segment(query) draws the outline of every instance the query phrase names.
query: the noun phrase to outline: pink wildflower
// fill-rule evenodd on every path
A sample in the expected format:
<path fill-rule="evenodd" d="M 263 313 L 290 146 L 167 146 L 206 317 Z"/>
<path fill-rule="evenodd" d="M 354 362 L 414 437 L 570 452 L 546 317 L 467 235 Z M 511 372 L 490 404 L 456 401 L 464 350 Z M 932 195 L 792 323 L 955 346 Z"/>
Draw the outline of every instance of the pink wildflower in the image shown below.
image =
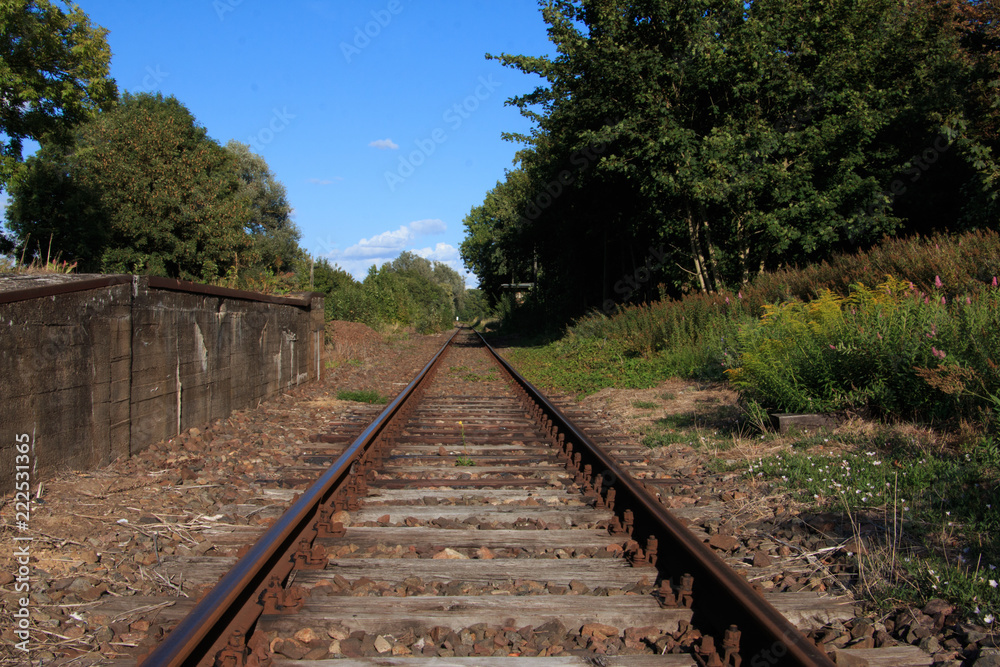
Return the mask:
<path fill-rule="evenodd" d="M 833 345 L 831 344 L 829 345 L 830 349 L 836 350 L 835 349 L 837 348 Z"/>
<path fill-rule="evenodd" d="M 929 297 L 927 296 L 925 296 L 925 304 L 929 304 Z"/>
<path fill-rule="evenodd" d="M 725 298 L 725 302 L 728 306 L 730 304 L 730 300 L 728 296 L 726 296 Z"/>
<path fill-rule="evenodd" d="M 992 282 L 992 286 L 995 287 L 999 286 L 998 285 L 997 277 L 995 276 L 993 276 Z"/>
<path fill-rule="evenodd" d="M 943 287 L 943 283 L 938 275 L 936 275 L 935 278 L 935 288 L 939 288 Z"/>
<path fill-rule="evenodd" d="M 943 295 L 941 298 L 941 301 L 942 305 L 946 305 L 946 299 Z"/>
<path fill-rule="evenodd" d="M 741 299 L 743 298 L 742 293 L 741 291 L 738 291 L 738 298 Z M 996 278 L 994 278 L 994 285 L 996 285 Z"/>
<path fill-rule="evenodd" d="M 972 297 L 968 296 L 966 298 L 967 305 L 971 305 L 971 298 Z"/>

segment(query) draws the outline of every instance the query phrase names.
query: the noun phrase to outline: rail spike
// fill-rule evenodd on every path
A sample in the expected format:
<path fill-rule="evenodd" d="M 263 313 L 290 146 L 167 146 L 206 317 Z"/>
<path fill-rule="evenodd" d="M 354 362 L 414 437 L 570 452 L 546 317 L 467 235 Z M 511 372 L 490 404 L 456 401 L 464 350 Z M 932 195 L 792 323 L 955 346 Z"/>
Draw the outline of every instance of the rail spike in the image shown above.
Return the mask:
<path fill-rule="evenodd" d="M 228 645 L 216 654 L 215 667 L 269 667 L 273 662 L 269 654 L 269 647 L 266 641 L 261 637 L 253 636 L 250 641 L 246 642 L 244 633 L 235 630 L 230 637 Z"/>
<path fill-rule="evenodd" d="M 732 625 L 726 630 L 722 645 L 724 652 L 722 660 L 727 667 L 740 667 L 743 658 L 739 655 L 741 633 L 736 625 Z"/>
<path fill-rule="evenodd" d="M 716 650 L 714 640 L 711 635 L 703 635 L 700 646 L 694 651 L 694 656 L 701 667 L 725 667 Z"/>
<path fill-rule="evenodd" d="M 307 540 L 300 540 L 298 550 L 294 555 L 294 566 L 296 569 L 311 570 L 317 570 L 324 569 L 328 562 L 328 556 L 323 546 L 319 544 L 313 545 Z"/>
<path fill-rule="evenodd" d="M 305 600 L 307 594 L 306 590 L 301 587 L 293 585 L 286 589 L 282 586 L 278 575 L 271 575 L 267 586 L 261 594 L 261 599 L 264 614 L 286 614 L 296 612 L 304 606 Z"/>
<path fill-rule="evenodd" d="M 679 600 L 681 606 L 690 609 L 693 605 L 693 576 L 688 573 L 684 573 L 680 579 Z"/>

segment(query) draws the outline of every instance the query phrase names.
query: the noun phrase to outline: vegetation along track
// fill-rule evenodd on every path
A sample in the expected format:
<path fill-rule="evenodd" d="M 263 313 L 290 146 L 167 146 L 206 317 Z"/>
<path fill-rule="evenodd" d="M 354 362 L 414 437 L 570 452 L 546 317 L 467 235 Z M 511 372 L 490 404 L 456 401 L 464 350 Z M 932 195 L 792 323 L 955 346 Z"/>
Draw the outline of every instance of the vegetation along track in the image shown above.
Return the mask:
<path fill-rule="evenodd" d="M 426 664 L 451 665 L 527 664 L 728 665 L 830 665 L 834 662 L 777 610 L 802 605 L 794 594 L 764 599 L 621 466 L 635 453 L 601 449 L 491 350 L 474 332 L 458 329 L 424 369 L 271 526 L 141 664 L 263 665 L 338 658 L 338 665 Z M 319 433 L 317 440 L 336 445 L 343 435 Z M 329 461 L 320 448 L 305 463 Z"/>

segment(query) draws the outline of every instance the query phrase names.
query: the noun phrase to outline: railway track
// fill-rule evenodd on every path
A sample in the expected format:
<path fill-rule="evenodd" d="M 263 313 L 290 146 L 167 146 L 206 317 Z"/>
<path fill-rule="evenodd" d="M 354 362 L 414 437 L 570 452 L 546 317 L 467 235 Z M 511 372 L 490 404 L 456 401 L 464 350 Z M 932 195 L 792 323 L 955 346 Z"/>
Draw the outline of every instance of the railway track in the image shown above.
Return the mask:
<path fill-rule="evenodd" d="M 282 483 L 286 487 L 320 477 L 299 495 L 284 487 L 270 491 L 275 505 L 291 503 L 283 513 L 268 504 L 252 510 L 275 517 L 269 530 L 236 558 L 192 559 L 179 564 L 190 584 L 219 582 L 140 664 L 147 665 L 213 665 L 314 664 L 329 658 L 341 665 L 425 664 L 430 665 L 577 665 L 832 665 L 831 659 L 794 626 L 804 617 L 802 596 L 764 597 L 715 554 L 626 470 L 637 455 L 634 449 L 601 448 L 491 351 L 475 333 L 459 329 L 413 382 L 371 424 L 317 435 L 315 445 Z M 849 664 L 910 664 L 859 651 Z M 240 541 L 239 530 L 219 538 Z"/>

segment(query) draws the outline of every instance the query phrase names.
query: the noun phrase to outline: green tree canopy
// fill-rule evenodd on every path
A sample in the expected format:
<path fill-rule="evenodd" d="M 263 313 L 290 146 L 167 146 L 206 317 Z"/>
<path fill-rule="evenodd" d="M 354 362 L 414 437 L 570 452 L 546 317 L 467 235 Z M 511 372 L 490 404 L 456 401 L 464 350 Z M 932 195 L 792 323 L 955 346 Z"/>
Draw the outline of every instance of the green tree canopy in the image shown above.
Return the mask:
<path fill-rule="evenodd" d="M 870 244 L 887 234 L 996 223 L 996 139 L 978 119 L 985 109 L 983 90 L 996 90 L 996 76 L 990 74 L 995 38 L 988 19 L 960 20 L 952 7 L 927 0 L 753 0 L 558 0 L 540 3 L 558 54 L 553 58 L 501 54 L 496 60 L 543 80 L 535 92 L 509 100 L 538 125 L 530 136 L 510 136 L 527 144 L 517 155 L 519 164 L 467 217 L 463 259 L 478 274 L 483 291 L 495 302 L 500 283 L 535 278 L 537 296 L 556 300 L 570 314 L 598 305 L 658 296 L 661 284 L 669 293 L 691 288 L 708 291 L 741 284 L 764 269 L 821 259 L 833 252 Z"/>
<path fill-rule="evenodd" d="M 26 169 L 14 182 L 7 224 L 23 244 L 27 238 L 53 240 L 53 247 L 79 262 L 83 270 L 145 273 L 211 282 L 227 273 L 253 246 L 246 225 L 254 219 L 234 156 L 207 135 L 184 106 L 171 96 L 142 94 L 125 96 L 117 107 L 80 126 L 74 145 L 64 148 L 49 144 L 27 161 Z M 27 255 L 32 256 L 36 247 L 28 244 Z"/>
<path fill-rule="evenodd" d="M 240 261 L 241 271 L 248 267 L 252 270 L 276 272 L 294 267 L 296 262 L 306 256 L 298 244 L 302 234 L 291 219 L 291 207 L 288 201 L 284 185 L 276 179 L 263 157 L 252 152 L 249 145 L 231 139 L 225 147 L 235 159 L 237 172 L 241 183 L 240 193 L 250 214 L 243 226 L 250 237 L 252 245 L 250 255 Z"/>
<path fill-rule="evenodd" d="M 108 77 L 111 52 L 106 41 L 107 30 L 93 25 L 85 13 L 76 5 L 66 4 L 65 11 L 49 0 L 4 0 L 0 5 L 0 189 L 7 189 L 22 160 L 23 141 L 28 138 L 43 143 L 65 143 L 71 141 L 73 128 L 83 121 L 93 118 L 98 111 L 111 109 L 118 97 L 114 80 Z"/>

